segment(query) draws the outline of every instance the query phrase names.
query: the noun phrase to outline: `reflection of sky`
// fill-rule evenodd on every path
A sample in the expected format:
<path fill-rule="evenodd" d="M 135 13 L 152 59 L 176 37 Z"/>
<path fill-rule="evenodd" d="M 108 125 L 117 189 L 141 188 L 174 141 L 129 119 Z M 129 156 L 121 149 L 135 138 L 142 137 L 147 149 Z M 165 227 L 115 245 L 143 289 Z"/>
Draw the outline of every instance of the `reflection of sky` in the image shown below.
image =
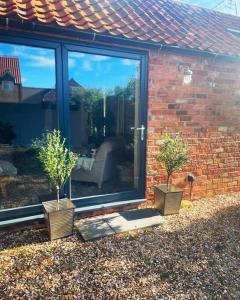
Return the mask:
<path fill-rule="evenodd" d="M 55 87 L 55 55 L 54 50 L 44 49 L 31 47 L 6 44 L 0 43 L 0 55 L 9 56 L 14 56 L 19 58 L 21 75 L 22 81 L 22 85 L 26 87 L 51 88 Z"/>
<path fill-rule="evenodd" d="M 93 88 L 111 89 L 118 85 L 119 86 L 126 86 L 129 79 L 137 76 L 137 67 L 140 63 L 134 60 L 110 57 L 98 55 L 78 53 L 71 52 L 69 55 L 69 78 L 73 78 L 82 86 Z M 55 88 L 55 57 L 54 50 L 25 46 L 23 46 L 0 43 L 0 55 L 19 57 L 21 75 L 22 81 L 22 85 L 26 87 L 51 88 Z"/>
<path fill-rule="evenodd" d="M 127 85 L 129 79 L 134 77 L 136 79 L 137 75 L 139 62 L 135 60 L 111 57 L 98 55 L 78 53 L 74 52 L 69 52 L 69 77 L 74 79 L 82 86 L 92 88 L 102 88 L 107 90 L 119 86 L 123 87 Z"/>
<path fill-rule="evenodd" d="M 235 15 L 236 14 L 236 10 L 234 5 L 232 7 L 227 3 L 232 1 L 211 0 L 183 0 L 181 1 L 190 4 L 197 5 L 203 7 L 217 10 L 224 13 L 233 14 Z M 232 2 L 234 3 L 234 1 Z M 240 5 L 239 3 L 238 5 Z"/>

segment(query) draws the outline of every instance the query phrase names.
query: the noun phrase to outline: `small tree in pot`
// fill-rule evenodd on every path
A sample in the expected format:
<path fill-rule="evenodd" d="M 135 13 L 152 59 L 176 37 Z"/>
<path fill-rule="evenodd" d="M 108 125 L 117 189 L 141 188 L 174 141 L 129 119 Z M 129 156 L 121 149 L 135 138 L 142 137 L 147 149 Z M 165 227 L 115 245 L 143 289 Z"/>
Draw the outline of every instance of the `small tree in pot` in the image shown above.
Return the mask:
<path fill-rule="evenodd" d="M 165 167 L 167 174 L 167 180 L 166 185 L 162 185 L 155 187 L 155 202 L 157 206 L 160 210 L 162 214 L 166 215 L 171 214 L 178 213 L 180 208 L 182 198 L 183 190 L 177 189 L 174 185 L 170 184 L 170 180 L 172 175 L 175 171 L 181 170 L 187 162 L 188 158 L 188 147 L 181 140 L 178 134 L 172 136 L 168 134 L 164 134 L 162 142 L 159 147 L 160 152 L 158 156 L 157 155 L 157 160 L 163 163 Z"/>
<path fill-rule="evenodd" d="M 49 179 L 52 186 L 56 192 L 56 200 L 43 203 L 45 213 L 45 217 L 47 222 L 51 240 L 72 234 L 73 227 L 74 207 L 73 203 L 68 199 L 60 199 L 60 191 L 70 176 L 72 170 L 76 163 L 77 156 L 67 148 L 65 138 L 62 138 L 59 130 L 52 130 L 54 131 L 49 131 L 43 134 L 42 138 L 34 141 L 33 146 L 37 151 L 37 157 L 40 161 L 46 174 Z"/>

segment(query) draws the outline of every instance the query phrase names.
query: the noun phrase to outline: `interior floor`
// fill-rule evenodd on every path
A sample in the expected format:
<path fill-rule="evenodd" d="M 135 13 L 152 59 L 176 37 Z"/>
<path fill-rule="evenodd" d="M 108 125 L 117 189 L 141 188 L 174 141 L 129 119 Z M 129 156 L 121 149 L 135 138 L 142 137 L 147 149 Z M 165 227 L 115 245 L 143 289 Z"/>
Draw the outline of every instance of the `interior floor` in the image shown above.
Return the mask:
<path fill-rule="evenodd" d="M 12 208 L 30 205 L 39 204 L 45 201 L 56 199 L 55 192 L 52 190 L 48 180 L 43 171 L 40 164 L 37 160 L 34 153 L 31 149 L 22 147 L 0 147 L 1 158 L 10 162 L 16 167 L 18 172 L 16 176 L 0 176 L 0 209 Z M 101 189 L 99 189 L 96 183 L 75 181 L 73 179 L 71 183 L 72 189 L 72 198 L 79 198 L 89 196 L 104 194 L 114 193 L 129 190 L 133 188 L 133 184 L 132 179 L 124 177 L 120 173 L 116 176 L 103 183 Z M 126 169 L 125 172 L 129 173 Z"/>
<path fill-rule="evenodd" d="M 97 195 L 108 194 L 113 193 L 130 190 L 133 188 L 133 183 L 132 181 L 126 182 L 120 180 L 118 176 L 104 183 L 103 184 L 101 189 L 99 189 L 97 185 L 94 183 L 87 183 L 74 181 L 72 180 L 71 184 L 72 194 L 72 198 L 78 198 Z"/>

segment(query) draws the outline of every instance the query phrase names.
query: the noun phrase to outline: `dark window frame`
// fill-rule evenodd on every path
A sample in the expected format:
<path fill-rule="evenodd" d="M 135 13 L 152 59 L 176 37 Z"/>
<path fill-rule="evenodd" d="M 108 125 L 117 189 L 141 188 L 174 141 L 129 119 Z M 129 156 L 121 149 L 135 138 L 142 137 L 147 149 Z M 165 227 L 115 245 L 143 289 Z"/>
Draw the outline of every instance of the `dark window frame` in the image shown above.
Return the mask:
<path fill-rule="evenodd" d="M 8 43 L 16 45 L 21 45 L 51 49 L 55 50 L 55 63 L 56 85 L 57 104 L 58 124 L 58 128 L 65 134 L 69 145 L 69 135 L 70 131 L 69 120 L 68 91 L 68 73 L 65 71 L 68 70 L 67 51 L 80 51 L 93 54 L 114 56 L 115 57 L 134 59 L 140 60 L 140 92 L 141 114 L 140 118 L 143 124 L 147 127 L 147 97 L 148 59 L 147 52 L 145 51 L 118 46 L 112 46 L 93 43 L 85 43 L 62 38 L 60 39 L 53 38 L 40 34 L 34 34 L 34 37 L 28 34 L 8 32 L 3 32 L 0 38 L 0 43 Z M 105 203 L 103 204 L 119 201 L 141 199 L 145 196 L 146 168 L 145 164 L 146 160 L 146 137 L 141 147 L 141 156 L 140 172 L 141 176 L 138 191 L 130 191 L 115 193 L 108 195 L 99 195 L 81 198 L 73 201 L 77 207 L 85 207 Z M 0 210 L 0 221 L 31 216 L 43 213 L 42 204 L 32 205 L 9 209 L 4 209 Z M 70 191 L 69 189 L 70 185 L 67 183 L 61 195 L 69 195 Z"/>

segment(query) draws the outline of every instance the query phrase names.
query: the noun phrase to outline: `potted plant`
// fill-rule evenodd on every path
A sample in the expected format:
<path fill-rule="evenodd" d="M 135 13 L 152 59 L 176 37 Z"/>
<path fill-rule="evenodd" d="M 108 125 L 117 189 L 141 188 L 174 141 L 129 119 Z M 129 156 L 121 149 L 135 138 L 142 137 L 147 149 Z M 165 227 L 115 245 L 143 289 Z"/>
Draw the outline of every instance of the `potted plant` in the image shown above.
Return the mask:
<path fill-rule="evenodd" d="M 68 179 L 75 164 L 77 159 L 74 153 L 70 151 L 66 148 L 66 142 L 65 138 L 62 138 L 59 130 L 55 130 L 44 133 L 41 139 L 34 140 L 33 146 L 37 151 L 37 157 L 40 161 L 47 176 L 48 176 L 51 186 L 56 190 L 56 200 L 44 202 L 43 203 L 45 219 L 47 224 L 49 234 L 51 240 L 71 235 L 73 231 L 74 217 L 74 211 L 75 207 L 71 200 L 66 198 L 60 200 L 60 193 L 61 189 Z"/>
<path fill-rule="evenodd" d="M 186 145 L 182 142 L 178 134 L 172 136 L 168 134 L 164 134 L 162 142 L 159 147 L 160 152 L 158 156 L 157 155 L 157 160 L 163 163 L 165 167 L 167 175 L 167 183 L 155 187 L 154 194 L 155 202 L 156 206 L 160 211 L 164 215 L 176 214 L 179 213 L 183 192 L 180 188 L 179 190 L 174 184 L 170 184 L 170 180 L 173 173 L 178 170 L 182 169 L 186 163 L 188 159 L 188 149 Z"/>

